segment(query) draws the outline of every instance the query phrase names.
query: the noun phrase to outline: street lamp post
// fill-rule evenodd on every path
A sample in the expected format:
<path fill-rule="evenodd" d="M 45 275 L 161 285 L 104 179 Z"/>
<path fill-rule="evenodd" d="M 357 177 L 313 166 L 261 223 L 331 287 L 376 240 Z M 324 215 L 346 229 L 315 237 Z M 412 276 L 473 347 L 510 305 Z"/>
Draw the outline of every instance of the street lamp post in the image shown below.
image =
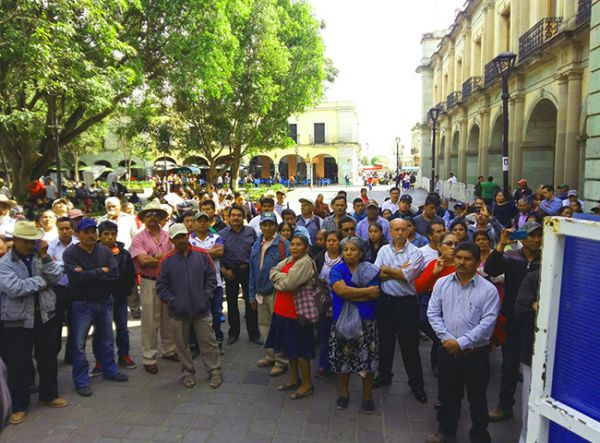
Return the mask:
<path fill-rule="evenodd" d="M 50 121 L 53 123 L 47 127 L 53 130 L 53 137 L 56 171 L 58 199 L 62 197 L 62 175 L 60 153 L 59 128 L 59 120 L 57 110 L 58 95 L 54 93 L 49 94 L 50 104 Z"/>
<path fill-rule="evenodd" d="M 494 59 L 494 64 L 502 79 L 503 122 L 502 151 L 503 188 L 504 192 L 508 192 L 509 186 L 509 158 L 508 145 L 509 123 L 508 107 L 509 101 L 509 95 L 508 80 L 513 70 L 517 55 L 508 51 L 500 54 Z"/>
<path fill-rule="evenodd" d="M 396 145 L 396 160 L 397 166 L 396 173 L 398 177 L 400 173 L 400 163 L 399 150 L 399 146 L 401 139 L 400 137 L 396 137 L 395 139 Z"/>
<path fill-rule="evenodd" d="M 440 107 L 433 107 L 428 111 L 428 116 L 432 123 L 432 133 L 431 156 L 431 165 L 432 169 L 431 171 L 430 188 L 430 192 L 435 192 L 435 184 L 436 168 L 435 164 L 436 158 L 435 159 L 436 150 L 435 152 L 436 146 L 437 121 L 440 113 Z"/>

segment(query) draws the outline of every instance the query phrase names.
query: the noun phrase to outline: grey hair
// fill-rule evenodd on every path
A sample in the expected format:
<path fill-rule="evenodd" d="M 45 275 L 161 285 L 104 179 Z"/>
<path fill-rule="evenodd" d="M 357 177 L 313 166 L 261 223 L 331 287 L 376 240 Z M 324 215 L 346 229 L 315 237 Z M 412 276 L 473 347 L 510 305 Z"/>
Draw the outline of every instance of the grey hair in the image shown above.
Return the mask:
<path fill-rule="evenodd" d="M 117 206 L 120 207 L 121 207 L 121 201 L 116 197 L 109 197 L 105 199 L 105 206 L 106 208 L 109 203 L 112 203 Z"/>
<path fill-rule="evenodd" d="M 341 242 L 341 246 L 342 250 L 348 243 L 352 243 L 361 251 L 361 255 L 363 252 L 363 248 L 362 250 L 363 243 L 362 239 L 356 236 L 349 236 L 351 237 L 344 238 Z"/>

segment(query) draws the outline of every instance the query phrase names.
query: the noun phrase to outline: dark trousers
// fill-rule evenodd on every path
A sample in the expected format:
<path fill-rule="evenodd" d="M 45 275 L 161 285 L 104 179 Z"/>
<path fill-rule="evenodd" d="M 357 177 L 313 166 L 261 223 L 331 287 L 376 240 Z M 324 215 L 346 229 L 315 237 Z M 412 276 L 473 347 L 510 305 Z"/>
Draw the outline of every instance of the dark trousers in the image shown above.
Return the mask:
<path fill-rule="evenodd" d="M 320 347 L 319 360 L 319 369 L 330 370 L 329 353 L 329 340 L 331 332 L 333 321 L 332 317 L 320 318 L 318 323 L 319 331 Z"/>
<path fill-rule="evenodd" d="M 435 333 L 428 320 L 426 312 L 428 307 L 428 303 L 430 299 L 430 295 L 421 295 L 418 297 L 419 301 L 419 328 L 426 336 L 432 340 L 432 345 L 430 355 L 431 365 L 432 369 L 437 369 L 438 364 L 437 363 L 440 344 L 441 344 L 439 339 Z"/>
<path fill-rule="evenodd" d="M 437 415 L 439 426 L 439 432 L 448 437 L 455 437 L 465 388 L 469 402 L 472 424 L 469 435 L 471 443 L 488 443 L 492 441 L 488 429 L 488 413 L 486 393 L 489 379 L 489 351 L 485 348 L 467 355 L 456 358 L 450 355 L 442 346 L 439 352 L 439 376 L 438 380 L 439 386 L 439 396 L 441 405 Z"/>
<path fill-rule="evenodd" d="M 57 355 L 59 354 L 62 348 L 62 328 L 64 324 L 67 328 L 67 338 L 65 348 L 64 360 L 68 363 L 72 362 L 72 300 L 69 292 L 69 288 L 65 286 L 54 286 L 53 289 L 56 295 L 56 299 L 57 341 Z"/>
<path fill-rule="evenodd" d="M 249 267 L 243 268 L 236 268 L 232 269 L 235 278 L 231 280 L 226 280 L 226 298 L 228 310 L 227 314 L 229 325 L 229 329 L 228 333 L 229 337 L 239 337 L 240 333 L 240 314 L 238 306 L 238 300 L 239 288 L 241 284 L 243 297 L 245 305 L 245 316 L 246 326 L 249 338 L 256 338 L 260 337 L 258 326 L 258 313 L 251 308 L 248 298 L 249 272 Z"/>
<path fill-rule="evenodd" d="M 422 367 L 419 352 L 419 320 L 418 315 L 419 307 L 415 296 L 399 297 L 392 297 L 384 293 L 377 302 L 377 318 L 379 334 L 379 380 L 388 381 L 393 377 L 392 369 L 396 339 L 399 344 L 405 369 L 407 373 L 409 386 L 413 389 L 423 388 L 424 384 Z"/>
<path fill-rule="evenodd" d="M 36 313 L 33 329 L 18 327 L 4 327 L 2 331 L 2 343 L 4 351 L 4 357 L 8 372 L 8 384 L 12 399 L 13 412 L 27 411 L 30 401 L 30 395 L 29 390 L 31 383 L 32 352 L 37 363 L 37 369 L 39 376 L 39 401 L 50 401 L 58 397 L 56 335 L 56 330 L 58 326 L 56 316 L 42 324 L 40 313 Z"/>
<path fill-rule="evenodd" d="M 520 329 L 517 323 L 513 322 L 509 322 L 504 325 L 504 330 L 506 334 L 506 339 L 502 346 L 502 366 L 501 385 L 498 406 L 504 410 L 511 410 L 515 402 L 514 398 L 519 376 L 521 344 L 521 336 Z"/>

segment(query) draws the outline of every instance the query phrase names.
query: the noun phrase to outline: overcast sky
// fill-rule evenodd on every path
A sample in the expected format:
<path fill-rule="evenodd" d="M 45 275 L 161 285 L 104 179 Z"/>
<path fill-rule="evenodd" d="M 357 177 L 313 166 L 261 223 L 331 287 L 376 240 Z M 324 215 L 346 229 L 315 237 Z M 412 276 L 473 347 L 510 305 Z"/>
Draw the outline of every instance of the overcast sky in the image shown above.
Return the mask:
<path fill-rule="evenodd" d="M 364 152 L 368 143 L 369 155 L 391 155 L 395 150 L 395 137 L 400 136 L 406 149 L 410 150 L 410 129 L 419 121 L 421 88 L 419 77 L 415 70 L 421 58 L 420 40 L 423 33 L 448 28 L 452 23 L 455 10 L 463 6 L 465 0 L 420 0 L 414 1 L 388 0 L 310 0 L 316 17 L 326 22 L 326 29 L 322 32 L 329 56 L 339 72 L 336 82 L 328 88 L 327 99 L 331 101 L 351 100 L 357 104 L 360 118 L 360 137 Z"/>

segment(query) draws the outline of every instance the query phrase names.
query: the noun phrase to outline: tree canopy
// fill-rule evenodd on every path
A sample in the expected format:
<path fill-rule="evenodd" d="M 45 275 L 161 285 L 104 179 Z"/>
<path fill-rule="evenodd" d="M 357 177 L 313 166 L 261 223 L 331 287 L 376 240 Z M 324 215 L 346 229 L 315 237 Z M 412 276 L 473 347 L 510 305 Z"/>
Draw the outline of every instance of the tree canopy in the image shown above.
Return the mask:
<path fill-rule="evenodd" d="M 172 108 L 188 128 L 197 128 L 197 146 L 190 146 L 206 156 L 225 151 L 237 158 L 236 170 L 242 155 L 249 149 L 266 149 L 287 144 L 287 117 L 308 107 L 321 97 L 324 81 L 333 77 L 333 70 L 324 55 L 324 48 L 319 33 L 321 25 L 312 15 L 308 3 L 292 0 L 3 0 L 0 4 L 0 146 L 13 172 L 15 194 L 23 197 L 27 182 L 44 174 L 55 159 L 54 144 L 55 130 L 61 147 L 67 146 L 83 133 L 110 115 L 120 106 L 129 106 L 136 96 L 151 94 L 161 98 L 163 106 Z"/>

